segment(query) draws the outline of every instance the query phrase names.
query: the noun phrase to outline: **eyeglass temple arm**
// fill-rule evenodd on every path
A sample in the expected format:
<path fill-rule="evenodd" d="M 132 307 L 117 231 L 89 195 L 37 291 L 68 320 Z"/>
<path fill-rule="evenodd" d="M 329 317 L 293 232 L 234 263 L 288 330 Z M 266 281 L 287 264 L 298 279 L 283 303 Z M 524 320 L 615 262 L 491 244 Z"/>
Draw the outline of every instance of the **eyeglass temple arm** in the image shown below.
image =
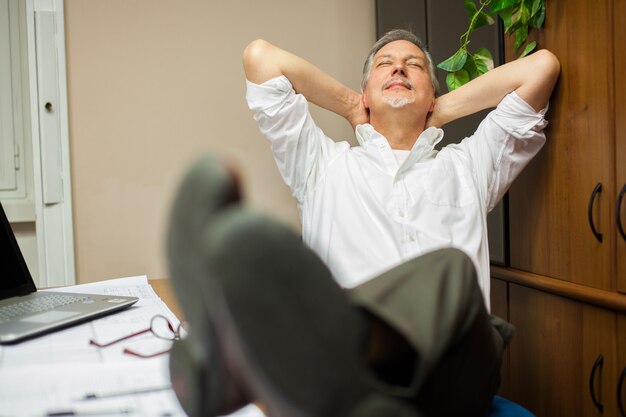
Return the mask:
<path fill-rule="evenodd" d="M 117 343 L 124 340 L 152 331 L 151 328 L 147 328 L 120 338 L 118 339 L 113 340 L 107 343 L 100 343 L 93 339 L 90 339 L 89 345 L 94 345 L 98 347 L 107 347 Z"/>

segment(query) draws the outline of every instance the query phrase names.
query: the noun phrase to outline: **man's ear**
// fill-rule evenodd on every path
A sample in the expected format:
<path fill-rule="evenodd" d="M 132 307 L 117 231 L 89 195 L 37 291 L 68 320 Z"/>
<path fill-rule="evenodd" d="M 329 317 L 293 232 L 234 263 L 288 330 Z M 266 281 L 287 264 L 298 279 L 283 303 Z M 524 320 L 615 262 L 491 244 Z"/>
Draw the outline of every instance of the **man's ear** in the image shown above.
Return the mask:
<path fill-rule="evenodd" d="M 434 111 L 436 102 L 436 98 L 434 95 L 431 103 L 431 104 L 429 108 L 429 113 L 432 113 Z"/>
<path fill-rule="evenodd" d="M 369 111 L 369 104 L 367 95 L 366 91 L 364 91 L 361 96 L 361 99 L 363 103 L 364 108 L 368 109 Z"/>

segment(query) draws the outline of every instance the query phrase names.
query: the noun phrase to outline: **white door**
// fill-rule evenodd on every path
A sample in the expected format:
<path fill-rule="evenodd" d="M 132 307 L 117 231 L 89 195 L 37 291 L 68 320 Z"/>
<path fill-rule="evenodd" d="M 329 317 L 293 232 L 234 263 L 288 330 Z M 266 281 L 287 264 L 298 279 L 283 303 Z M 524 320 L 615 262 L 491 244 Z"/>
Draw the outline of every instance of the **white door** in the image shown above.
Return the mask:
<path fill-rule="evenodd" d="M 0 198 L 14 229 L 30 270 L 38 287 L 62 286 L 75 284 L 70 180 L 64 35 L 63 0 L 0 0 Z"/>

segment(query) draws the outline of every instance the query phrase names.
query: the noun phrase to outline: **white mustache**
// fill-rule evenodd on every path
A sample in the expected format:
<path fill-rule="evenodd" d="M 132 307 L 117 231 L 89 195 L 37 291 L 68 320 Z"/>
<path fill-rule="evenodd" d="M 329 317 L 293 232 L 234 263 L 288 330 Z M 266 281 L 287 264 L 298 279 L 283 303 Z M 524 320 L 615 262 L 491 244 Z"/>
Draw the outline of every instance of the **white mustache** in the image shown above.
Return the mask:
<path fill-rule="evenodd" d="M 392 84 L 400 82 L 405 87 L 411 90 L 413 90 L 413 85 L 407 80 L 401 77 L 395 77 L 387 81 L 383 86 L 383 90 L 386 89 Z"/>

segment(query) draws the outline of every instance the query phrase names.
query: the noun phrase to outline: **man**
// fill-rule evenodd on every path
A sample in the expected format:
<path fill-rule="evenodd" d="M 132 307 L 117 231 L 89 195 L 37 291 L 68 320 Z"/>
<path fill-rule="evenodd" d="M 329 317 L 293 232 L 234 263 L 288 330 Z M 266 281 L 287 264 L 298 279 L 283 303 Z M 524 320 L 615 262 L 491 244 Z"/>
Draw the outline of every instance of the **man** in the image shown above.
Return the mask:
<path fill-rule="evenodd" d="M 545 124 L 539 109 L 545 106 L 558 73 L 558 61 L 547 51 L 497 69 L 453 93 L 435 99 L 435 82 L 425 53 L 407 32 L 393 32 L 375 46 L 365 70 L 363 95 L 350 90 L 304 60 L 263 41 L 252 42 L 243 55 L 249 86 L 248 99 L 263 132 L 271 141 L 280 171 L 298 200 L 302 216 L 304 243 L 285 227 L 240 206 L 236 177 L 228 167 L 211 158 L 198 162 L 187 175 L 176 198 L 168 235 L 168 256 L 172 283 L 191 326 L 188 339 L 174 343 L 170 361 L 173 386 L 188 415 L 218 416 L 256 400 L 267 406 L 268 416 L 361 417 L 484 416 L 499 385 L 501 356 L 513 330 L 505 323 L 488 315 L 475 267 L 482 260 L 484 216 L 528 158 L 540 148 L 544 138 L 536 131 Z M 437 154 L 432 148 L 443 132 L 426 127 L 439 125 L 502 101 L 474 138 Z M 307 100 L 344 116 L 354 127 L 362 146 L 354 148 L 327 139 L 309 117 Z M 353 288 L 345 291 L 334 281 Z"/>
<path fill-rule="evenodd" d="M 457 90 L 436 98 L 436 81 L 433 63 L 418 38 L 402 29 L 386 33 L 372 48 L 365 65 L 361 94 L 351 90 L 303 59 L 261 40 L 253 42 L 244 51 L 244 66 L 248 83 L 248 101 L 262 132 L 270 141 L 279 170 L 298 202 L 304 242 L 316 252 L 329 267 L 341 285 L 352 288 L 411 258 L 440 248 L 455 247 L 464 251 L 474 262 L 485 301 L 489 305 L 489 267 L 486 216 L 502 197 L 514 179 L 544 143 L 545 109 L 559 73 L 559 65 L 554 55 L 544 50 L 523 59 L 500 66 Z M 345 142 L 336 142 L 325 136 L 308 114 L 307 100 L 348 119 L 355 130 L 360 146 L 352 148 Z M 443 137 L 442 125 L 459 118 L 501 104 L 486 118 L 473 136 L 437 152 L 433 148 Z"/>

